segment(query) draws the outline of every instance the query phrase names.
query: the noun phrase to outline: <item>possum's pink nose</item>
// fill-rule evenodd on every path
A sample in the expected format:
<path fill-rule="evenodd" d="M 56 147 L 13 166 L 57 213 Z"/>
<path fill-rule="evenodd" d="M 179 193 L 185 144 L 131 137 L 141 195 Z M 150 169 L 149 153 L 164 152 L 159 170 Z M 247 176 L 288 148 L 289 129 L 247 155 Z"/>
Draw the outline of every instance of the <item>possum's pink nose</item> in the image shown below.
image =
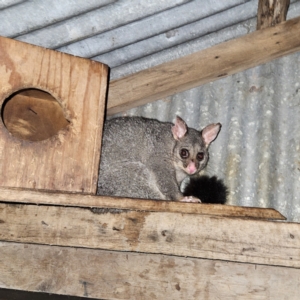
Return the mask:
<path fill-rule="evenodd" d="M 194 174 L 197 170 L 197 169 L 194 162 L 190 162 L 187 167 L 187 170 L 189 174 Z"/>

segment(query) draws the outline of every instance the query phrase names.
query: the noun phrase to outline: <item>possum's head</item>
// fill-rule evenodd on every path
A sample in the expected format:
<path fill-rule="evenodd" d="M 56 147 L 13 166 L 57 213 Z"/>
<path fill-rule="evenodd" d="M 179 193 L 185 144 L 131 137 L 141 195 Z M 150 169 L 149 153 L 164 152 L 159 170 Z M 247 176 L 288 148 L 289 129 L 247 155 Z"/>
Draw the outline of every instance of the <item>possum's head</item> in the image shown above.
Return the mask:
<path fill-rule="evenodd" d="M 181 118 L 177 116 L 174 126 L 172 128 L 172 133 L 174 138 L 176 142 L 173 152 L 173 156 L 175 160 L 175 166 L 176 170 L 180 170 L 190 176 L 200 172 L 207 164 L 209 156 L 208 151 L 209 146 L 211 142 L 215 140 L 221 128 L 221 124 L 219 123 L 211 124 L 207 126 L 200 132 L 192 128 L 188 128 L 185 122 Z"/>

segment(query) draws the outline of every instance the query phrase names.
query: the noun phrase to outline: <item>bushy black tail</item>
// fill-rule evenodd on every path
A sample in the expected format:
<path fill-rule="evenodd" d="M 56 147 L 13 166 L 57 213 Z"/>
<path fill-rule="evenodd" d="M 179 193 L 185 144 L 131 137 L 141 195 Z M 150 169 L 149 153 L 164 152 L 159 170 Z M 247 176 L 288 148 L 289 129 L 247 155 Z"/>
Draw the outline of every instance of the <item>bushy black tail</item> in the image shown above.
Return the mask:
<path fill-rule="evenodd" d="M 185 196 L 193 196 L 199 198 L 202 202 L 202 203 L 225 204 L 227 199 L 228 192 L 227 188 L 221 179 L 219 179 L 215 176 L 211 177 L 207 176 L 201 176 L 196 178 L 191 178 L 189 184 L 185 188 L 183 194 Z"/>

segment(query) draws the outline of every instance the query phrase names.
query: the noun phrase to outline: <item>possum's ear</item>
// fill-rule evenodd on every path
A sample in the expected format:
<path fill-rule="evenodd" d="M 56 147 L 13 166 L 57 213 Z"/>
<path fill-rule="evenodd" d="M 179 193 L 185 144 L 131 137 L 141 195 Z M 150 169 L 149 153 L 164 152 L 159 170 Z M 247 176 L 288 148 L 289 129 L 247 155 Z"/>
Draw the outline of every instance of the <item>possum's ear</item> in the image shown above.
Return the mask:
<path fill-rule="evenodd" d="M 207 148 L 210 144 L 210 143 L 214 141 L 218 135 L 219 132 L 221 128 L 221 124 L 219 123 L 215 123 L 207 126 L 201 131 L 202 137 L 205 143 L 205 144 Z"/>
<path fill-rule="evenodd" d="M 186 134 L 187 130 L 187 126 L 186 124 L 180 117 L 176 116 L 175 124 L 172 127 L 172 133 L 175 140 L 179 140 L 180 139 Z"/>

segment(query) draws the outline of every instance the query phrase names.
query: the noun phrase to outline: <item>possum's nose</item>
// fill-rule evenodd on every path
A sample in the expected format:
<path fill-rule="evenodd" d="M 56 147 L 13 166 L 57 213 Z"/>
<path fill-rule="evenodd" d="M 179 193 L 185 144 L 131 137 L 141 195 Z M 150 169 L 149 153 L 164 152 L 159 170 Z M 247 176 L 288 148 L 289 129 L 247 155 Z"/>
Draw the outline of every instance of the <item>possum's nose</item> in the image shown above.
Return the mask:
<path fill-rule="evenodd" d="M 197 170 L 197 169 L 195 164 L 192 160 L 188 165 L 186 169 L 187 169 L 187 173 L 190 174 L 194 174 Z"/>

